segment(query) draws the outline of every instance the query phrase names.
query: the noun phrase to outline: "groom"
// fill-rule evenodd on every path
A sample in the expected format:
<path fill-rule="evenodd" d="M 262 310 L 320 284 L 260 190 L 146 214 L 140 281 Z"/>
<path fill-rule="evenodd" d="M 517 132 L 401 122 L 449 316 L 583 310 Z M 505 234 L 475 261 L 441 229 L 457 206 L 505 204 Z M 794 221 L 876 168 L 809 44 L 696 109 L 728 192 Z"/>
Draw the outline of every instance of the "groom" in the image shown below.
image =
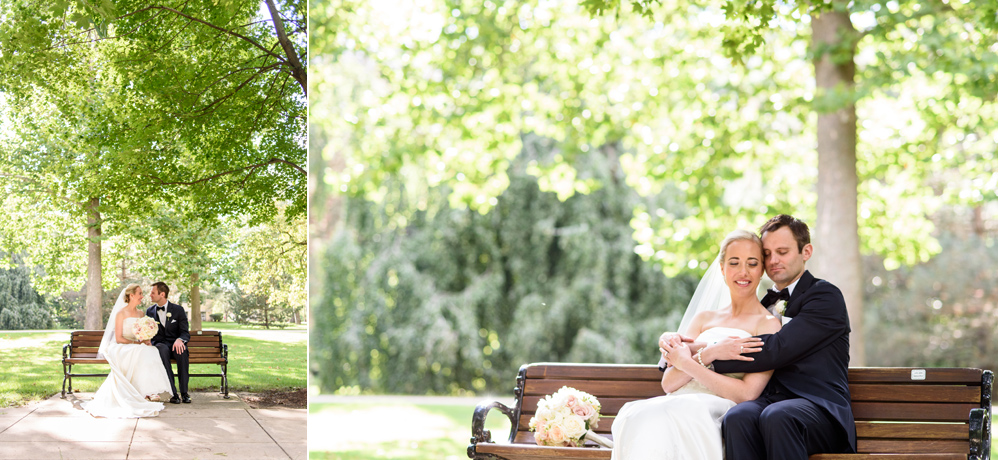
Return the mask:
<path fill-rule="evenodd" d="M 807 459 L 811 453 L 856 453 L 856 433 L 848 385 L 849 343 L 850 324 L 844 299 L 839 289 L 827 281 L 815 278 L 803 267 L 813 252 L 807 224 L 791 216 L 779 214 L 760 228 L 766 273 L 777 285 L 761 301 L 764 306 L 771 307 L 783 316 L 784 327 L 779 332 L 750 339 L 764 342 L 761 346 L 734 339 L 726 339 L 704 349 L 701 356 L 705 365 L 711 362 L 717 373 L 749 373 L 776 370 L 759 398 L 736 405 L 725 415 L 722 426 L 726 460 L 770 459 Z M 705 344 L 690 344 L 694 351 Z M 683 341 L 692 342 L 691 338 L 683 337 Z"/>
<path fill-rule="evenodd" d="M 146 315 L 156 320 L 159 324 L 158 332 L 150 341 L 157 348 L 168 375 L 172 391 L 171 404 L 192 403 L 188 393 L 189 371 L 189 352 L 186 345 L 190 339 L 188 319 L 183 308 L 178 305 L 168 301 L 169 287 L 163 282 L 157 282 L 152 285 L 150 297 L 154 304 L 147 310 Z M 180 396 L 178 396 L 171 363 L 171 359 L 176 360 L 180 389 Z"/>

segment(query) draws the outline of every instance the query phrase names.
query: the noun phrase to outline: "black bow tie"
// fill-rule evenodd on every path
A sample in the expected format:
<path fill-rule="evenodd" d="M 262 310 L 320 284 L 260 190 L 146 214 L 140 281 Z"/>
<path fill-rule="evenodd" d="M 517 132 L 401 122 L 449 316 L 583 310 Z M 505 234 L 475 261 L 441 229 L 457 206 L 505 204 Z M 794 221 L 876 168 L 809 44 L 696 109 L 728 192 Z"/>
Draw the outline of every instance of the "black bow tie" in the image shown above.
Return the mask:
<path fill-rule="evenodd" d="M 160 306 L 155 308 L 157 309 L 155 310 L 160 311 L 165 311 L 166 307 L 164 306 Z"/>
<path fill-rule="evenodd" d="M 764 307 L 768 307 L 774 304 L 780 300 L 789 301 L 790 295 L 788 288 L 784 288 L 784 289 L 780 291 L 768 290 L 766 295 L 762 298 L 761 303 Z"/>

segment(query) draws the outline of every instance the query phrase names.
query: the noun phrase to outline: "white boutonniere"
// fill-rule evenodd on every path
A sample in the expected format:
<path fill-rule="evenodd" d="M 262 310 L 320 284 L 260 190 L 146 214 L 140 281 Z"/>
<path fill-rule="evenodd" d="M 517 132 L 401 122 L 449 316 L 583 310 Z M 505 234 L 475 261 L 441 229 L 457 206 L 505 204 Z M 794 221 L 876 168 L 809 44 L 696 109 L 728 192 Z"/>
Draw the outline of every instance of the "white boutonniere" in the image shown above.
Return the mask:
<path fill-rule="evenodd" d="M 779 300 L 774 306 L 774 312 L 779 315 L 782 316 L 784 315 L 786 308 L 786 301 L 784 300 Z"/>
<path fill-rule="evenodd" d="M 168 313 L 170 312 L 166 313 L 166 317 L 169 318 L 173 317 L 172 316 L 172 313 Z"/>

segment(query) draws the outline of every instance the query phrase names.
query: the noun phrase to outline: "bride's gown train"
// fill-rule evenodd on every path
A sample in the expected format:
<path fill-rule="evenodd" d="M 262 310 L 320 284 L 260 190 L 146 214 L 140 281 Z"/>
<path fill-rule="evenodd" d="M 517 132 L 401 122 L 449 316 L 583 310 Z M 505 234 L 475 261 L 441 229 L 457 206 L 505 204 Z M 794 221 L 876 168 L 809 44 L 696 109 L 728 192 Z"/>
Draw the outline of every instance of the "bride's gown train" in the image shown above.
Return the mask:
<path fill-rule="evenodd" d="M 110 366 L 110 373 L 96 393 L 93 400 L 82 404 L 83 408 L 93 416 L 113 418 L 132 418 L 156 416 L 164 407 L 164 403 L 148 401 L 145 397 L 171 391 L 171 386 L 157 348 L 142 344 L 119 344 L 114 340 L 112 331 L 111 340 L 105 344 L 107 349 L 102 353 Z M 123 336 L 134 339 L 131 331 L 136 318 L 126 318 L 123 323 Z M 113 324 L 114 316 L 108 322 Z"/>
<path fill-rule="evenodd" d="M 696 380 L 692 380 L 676 391 L 663 396 L 626 403 L 618 413 L 611 428 L 614 443 L 612 460 L 721 460 L 723 456 L 723 447 L 720 430 L 721 422 L 725 413 L 736 404 L 732 401 L 717 396 Z M 749 333 L 738 328 L 715 327 L 702 332 L 696 340 L 701 342 L 714 343 L 728 336 L 751 337 Z M 728 374 L 740 379 L 744 374 Z"/>

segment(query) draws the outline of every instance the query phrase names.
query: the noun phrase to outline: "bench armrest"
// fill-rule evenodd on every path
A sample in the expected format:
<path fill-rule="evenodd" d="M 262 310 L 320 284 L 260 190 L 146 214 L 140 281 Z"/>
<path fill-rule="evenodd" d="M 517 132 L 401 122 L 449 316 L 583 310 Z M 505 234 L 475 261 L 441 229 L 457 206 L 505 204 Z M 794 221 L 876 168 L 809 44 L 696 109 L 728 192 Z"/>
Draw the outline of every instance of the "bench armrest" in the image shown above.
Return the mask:
<path fill-rule="evenodd" d="M 990 458 L 991 446 L 991 436 L 990 415 L 986 409 L 982 408 L 975 408 L 970 411 L 969 426 L 969 434 L 970 454 L 967 459 L 976 460 L 986 460 Z"/>
<path fill-rule="evenodd" d="M 511 424 L 509 438 L 509 442 L 513 443 L 518 426 L 513 410 L 500 402 L 494 401 L 479 403 L 475 409 L 472 419 L 472 434 L 471 443 L 468 447 L 468 454 L 470 458 L 477 458 L 475 450 L 476 444 L 492 442 L 491 434 L 490 430 L 485 429 L 485 420 L 489 412 L 493 409 L 497 409 L 507 417 Z"/>
<path fill-rule="evenodd" d="M 62 349 L 63 362 L 64 361 L 69 357 L 68 352 L 70 348 L 70 344 L 65 344 Z"/>

